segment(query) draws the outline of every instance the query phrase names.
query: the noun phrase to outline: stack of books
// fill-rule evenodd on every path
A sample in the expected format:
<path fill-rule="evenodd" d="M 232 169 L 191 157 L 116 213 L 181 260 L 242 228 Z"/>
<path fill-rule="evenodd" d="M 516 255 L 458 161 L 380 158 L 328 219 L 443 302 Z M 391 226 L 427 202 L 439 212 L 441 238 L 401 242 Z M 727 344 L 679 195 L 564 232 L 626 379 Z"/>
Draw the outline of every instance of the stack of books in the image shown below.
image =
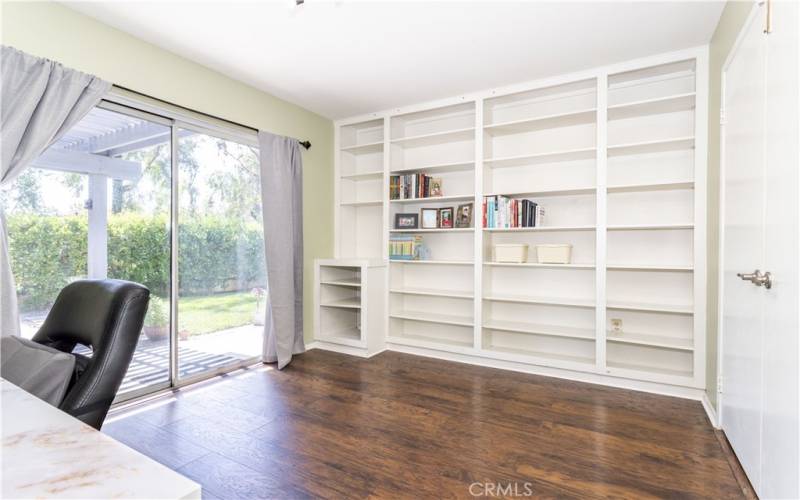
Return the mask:
<path fill-rule="evenodd" d="M 389 258 L 392 260 L 420 260 L 420 249 L 422 245 L 422 237 L 418 235 L 396 235 L 390 237 L 389 244 Z"/>
<path fill-rule="evenodd" d="M 426 198 L 430 197 L 441 196 L 441 180 L 421 173 L 417 174 L 397 175 L 390 176 L 390 199 L 394 200 L 403 199 Z"/>
<path fill-rule="evenodd" d="M 526 199 L 514 199 L 503 196 L 490 196 L 484 197 L 483 204 L 483 228 L 519 228 L 536 227 L 542 225 L 545 212 L 543 207 L 539 206 L 536 202 Z"/>

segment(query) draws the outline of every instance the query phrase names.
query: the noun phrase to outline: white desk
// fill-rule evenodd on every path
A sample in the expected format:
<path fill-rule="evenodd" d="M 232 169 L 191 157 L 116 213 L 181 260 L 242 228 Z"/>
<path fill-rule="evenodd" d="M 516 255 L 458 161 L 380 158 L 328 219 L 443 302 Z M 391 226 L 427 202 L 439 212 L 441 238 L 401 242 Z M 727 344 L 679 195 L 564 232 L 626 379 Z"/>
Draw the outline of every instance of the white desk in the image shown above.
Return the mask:
<path fill-rule="evenodd" d="M 190 480 L 42 401 L 5 380 L 0 379 L 0 403 L 2 410 L 2 498 L 78 498 L 200 499 L 201 486 Z"/>

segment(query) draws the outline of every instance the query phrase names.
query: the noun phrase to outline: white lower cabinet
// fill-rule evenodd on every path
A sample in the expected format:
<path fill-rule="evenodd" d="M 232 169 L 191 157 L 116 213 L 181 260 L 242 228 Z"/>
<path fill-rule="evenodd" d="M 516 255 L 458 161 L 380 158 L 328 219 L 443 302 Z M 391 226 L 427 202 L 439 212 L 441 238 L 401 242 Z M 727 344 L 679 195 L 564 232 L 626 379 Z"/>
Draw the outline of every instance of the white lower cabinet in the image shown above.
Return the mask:
<path fill-rule="evenodd" d="M 317 259 L 315 263 L 315 341 L 332 349 L 359 355 L 370 356 L 385 349 L 384 323 L 385 319 L 385 298 L 386 264 L 380 261 L 364 259 Z"/>

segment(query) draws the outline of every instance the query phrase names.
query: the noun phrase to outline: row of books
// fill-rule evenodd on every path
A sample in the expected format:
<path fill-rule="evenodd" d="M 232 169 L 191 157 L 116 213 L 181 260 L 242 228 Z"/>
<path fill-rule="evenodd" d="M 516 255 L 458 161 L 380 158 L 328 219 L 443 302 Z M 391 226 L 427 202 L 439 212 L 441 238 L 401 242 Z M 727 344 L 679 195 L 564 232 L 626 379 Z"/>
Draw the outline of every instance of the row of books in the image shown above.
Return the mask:
<path fill-rule="evenodd" d="M 513 228 L 536 227 L 542 225 L 545 213 L 544 208 L 540 206 L 534 201 L 526 199 L 515 199 L 504 196 L 489 196 L 483 198 L 483 228 Z"/>
<path fill-rule="evenodd" d="M 395 235 L 390 238 L 389 243 L 389 258 L 392 260 L 418 260 L 421 258 L 420 251 L 422 244 L 422 236 L 418 235 Z"/>
<path fill-rule="evenodd" d="M 390 200 L 406 199 L 425 198 L 431 197 L 442 196 L 442 183 L 440 178 L 434 178 L 422 173 L 417 174 L 395 175 L 390 176 Z"/>

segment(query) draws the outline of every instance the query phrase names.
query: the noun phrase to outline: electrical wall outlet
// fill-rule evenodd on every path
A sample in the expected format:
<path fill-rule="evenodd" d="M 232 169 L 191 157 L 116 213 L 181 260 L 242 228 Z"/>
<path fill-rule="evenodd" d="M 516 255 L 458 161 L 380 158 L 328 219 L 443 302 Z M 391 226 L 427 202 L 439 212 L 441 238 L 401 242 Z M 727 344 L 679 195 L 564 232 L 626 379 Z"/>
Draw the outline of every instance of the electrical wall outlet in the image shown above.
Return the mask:
<path fill-rule="evenodd" d="M 618 332 L 616 333 L 622 332 L 622 326 L 623 322 L 622 319 L 616 318 L 611 318 L 610 321 L 613 333 L 614 332 Z"/>

